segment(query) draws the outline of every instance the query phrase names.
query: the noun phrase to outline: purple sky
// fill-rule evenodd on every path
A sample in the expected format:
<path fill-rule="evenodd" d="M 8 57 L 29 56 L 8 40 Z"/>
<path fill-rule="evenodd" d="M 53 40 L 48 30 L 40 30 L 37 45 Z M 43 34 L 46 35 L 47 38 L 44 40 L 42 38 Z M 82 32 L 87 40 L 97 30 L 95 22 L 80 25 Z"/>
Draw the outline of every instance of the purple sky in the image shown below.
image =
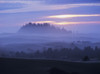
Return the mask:
<path fill-rule="evenodd" d="M 45 22 L 53 24 L 60 27 L 64 27 L 69 30 L 71 30 L 75 32 L 82 33 L 99 33 L 100 31 L 100 0 L 27 0 L 0 0 L 0 33 L 5 32 L 14 32 L 18 31 L 19 28 L 26 23 L 31 22 L 38 22 L 42 23 Z"/>

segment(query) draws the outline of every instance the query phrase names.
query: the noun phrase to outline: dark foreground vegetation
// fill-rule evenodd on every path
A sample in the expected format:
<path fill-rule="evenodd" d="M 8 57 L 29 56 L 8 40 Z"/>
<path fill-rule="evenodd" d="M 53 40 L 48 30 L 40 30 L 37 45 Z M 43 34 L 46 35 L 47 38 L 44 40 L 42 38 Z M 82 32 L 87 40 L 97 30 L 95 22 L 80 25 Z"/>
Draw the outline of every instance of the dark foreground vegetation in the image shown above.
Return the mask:
<path fill-rule="evenodd" d="M 47 60 L 40 60 L 24 59 L 20 59 L 4 58 L 0 58 L 0 74 L 100 74 L 100 63 L 96 63 L 80 62 L 69 62 L 63 61 Z"/>
<path fill-rule="evenodd" d="M 89 46 L 85 47 L 83 48 L 85 49 L 81 49 L 77 47 L 73 48 L 65 48 L 57 49 L 49 48 L 42 50 L 44 51 L 36 50 L 38 51 L 33 51 L 29 53 L 23 51 L 19 52 L 11 52 L 7 53 L 3 52 L 0 52 L 0 57 L 4 57 L 19 58 L 24 58 L 39 59 L 50 59 L 59 60 L 74 61 L 100 61 L 100 48 L 97 47 L 93 48 Z M 34 50 L 32 49 L 27 49 L 30 50 Z"/>

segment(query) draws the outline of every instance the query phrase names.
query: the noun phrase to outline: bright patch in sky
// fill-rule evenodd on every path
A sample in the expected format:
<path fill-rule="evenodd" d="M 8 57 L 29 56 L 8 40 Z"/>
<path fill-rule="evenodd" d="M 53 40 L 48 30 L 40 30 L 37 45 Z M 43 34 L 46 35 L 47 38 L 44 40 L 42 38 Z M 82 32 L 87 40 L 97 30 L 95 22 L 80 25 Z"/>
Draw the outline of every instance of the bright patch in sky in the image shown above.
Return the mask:
<path fill-rule="evenodd" d="M 71 14 L 67 14 L 65 15 L 56 15 L 46 17 L 48 18 L 58 18 L 63 19 L 67 18 L 80 17 L 92 17 L 99 16 L 100 18 L 100 14 L 81 14 L 75 15 Z"/>

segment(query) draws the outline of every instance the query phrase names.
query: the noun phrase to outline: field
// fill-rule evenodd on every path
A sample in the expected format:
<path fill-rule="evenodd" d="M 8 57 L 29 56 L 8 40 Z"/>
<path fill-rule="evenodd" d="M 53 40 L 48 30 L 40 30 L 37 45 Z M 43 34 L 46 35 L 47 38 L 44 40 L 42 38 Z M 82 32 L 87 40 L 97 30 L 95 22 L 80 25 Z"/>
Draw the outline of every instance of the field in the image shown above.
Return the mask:
<path fill-rule="evenodd" d="M 62 71 L 66 72 L 66 74 L 69 74 L 67 73 L 71 74 L 100 74 L 100 63 L 88 63 L 84 62 L 86 63 L 80 62 L 69 62 L 63 61 L 49 60 L 45 60 L 33 59 L 35 60 L 29 59 L 20 59 L 4 58 L 0 58 L 0 74 L 51 74 L 50 71 L 50 70 L 55 68 L 56 69 L 58 70 L 56 71 Z M 54 74 L 53 72 L 52 74 Z"/>

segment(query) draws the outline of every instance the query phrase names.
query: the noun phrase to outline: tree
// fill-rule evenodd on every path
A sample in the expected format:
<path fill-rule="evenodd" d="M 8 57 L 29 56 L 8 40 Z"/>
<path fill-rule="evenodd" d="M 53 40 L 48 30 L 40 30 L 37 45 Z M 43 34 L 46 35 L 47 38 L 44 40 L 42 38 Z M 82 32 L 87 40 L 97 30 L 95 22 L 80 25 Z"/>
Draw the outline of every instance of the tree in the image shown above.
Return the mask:
<path fill-rule="evenodd" d="M 40 58 L 41 56 L 41 54 L 39 50 L 37 50 L 34 54 L 35 57 Z"/>
<path fill-rule="evenodd" d="M 89 61 L 90 60 L 88 56 L 84 56 L 83 61 Z"/>

